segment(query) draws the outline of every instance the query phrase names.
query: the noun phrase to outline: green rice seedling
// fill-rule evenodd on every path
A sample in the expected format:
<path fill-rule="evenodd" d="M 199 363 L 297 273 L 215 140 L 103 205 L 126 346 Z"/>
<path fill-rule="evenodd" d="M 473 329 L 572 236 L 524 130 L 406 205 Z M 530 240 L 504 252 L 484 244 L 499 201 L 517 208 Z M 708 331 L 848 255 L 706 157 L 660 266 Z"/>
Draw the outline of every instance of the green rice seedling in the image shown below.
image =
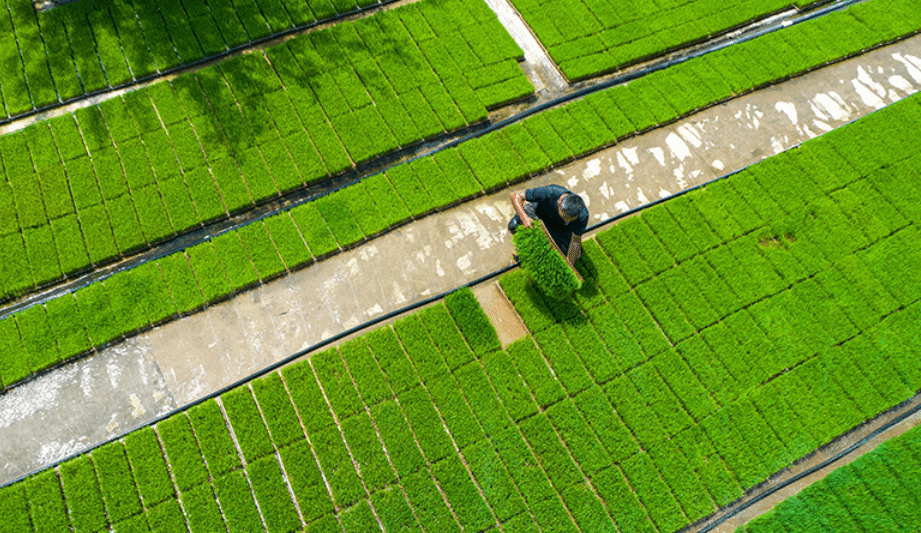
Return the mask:
<path fill-rule="evenodd" d="M 546 359 L 553 368 L 554 374 L 570 395 L 574 395 L 592 385 L 592 379 L 576 352 L 566 338 L 561 326 L 554 327 L 535 334 L 535 338 Z"/>
<path fill-rule="evenodd" d="M 214 114 L 220 123 L 222 128 L 230 143 L 232 151 L 238 155 L 253 150 L 257 145 L 255 137 L 243 113 L 238 106 L 234 104 L 232 100 L 228 103 L 212 100 L 218 107 L 214 107 Z"/>
<path fill-rule="evenodd" d="M 251 462 L 266 455 L 273 453 L 274 449 L 273 445 L 265 426 L 262 422 L 260 411 L 248 387 L 240 387 L 221 396 L 221 401 L 237 441 L 246 461 Z"/>
<path fill-rule="evenodd" d="M 317 377 L 336 416 L 341 420 L 360 412 L 363 408 L 361 400 L 349 374 L 347 373 L 337 348 L 332 348 L 315 355 L 311 358 Z"/>
<path fill-rule="evenodd" d="M 426 330 L 419 316 L 412 315 L 398 320 L 393 326 L 404 348 L 412 361 L 419 376 L 425 383 L 448 374 L 449 369 L 445 362 L 444 358 L 438 350 Z"/>
<path fill-rule="evenodd" d="M 62 274 L 54 241 L 52 225 L 44 225 L 34 228 L 25 229 L 21 234 L 25 244 L 27 258 L 32 271 L 32 281 L 34 286 L 40 286 L 60 278 Z"/>
<path fill-rule="evenodd" d="M 733 426 L 727 408 L 706 419 L 701 425 L 705 431 L 708 439 L 713 444 L 725 461 L 729 470 L 735 475 L 742 487 L 750 487 L 758 482 L 757 460 L 755 452 L 751 450 L 737 429 Z"/>
<path fill-rule="evenodd" d="M 463 336 L 458 329 L 446 305 L 440 304 L 435 306 L 427 308 L 420 313 L 420 317 L 428 330 L 431 337 L 440 351 L 449 369 L 453 370 L 474 359 L 476 354 L 467 345 Z"/>
<path fill-rule="evenodd" d="M 185 173 L 202 165 L 206 164 L 204 153 L 192 127 L 189 121 L 184 120 L 169 126 L 169 132 L 170 140 L 179 160 L 180 165 Z"/>
<path fill-rule="evenodd" d="M 51 221 L 52 233 L 57 236 L 54 243 L 57 251 L 58 260 L 63 273 L 68 274 L 86 267 L 89 263 L 89 257 L 81 234 L 78 219 L 73 215 Z M 3 278 L 9 288 L 15 287 L 17 283 L 9 283 L 15 280 L 15 275 L 7 275 Z M 23 246 L 18 238 L 14 240 L 19 242 L 18 247 Z M 10 242 L 11 237 L 5 239 Z"/>
<path fill-rule="evenodd" d="M 316 149 L 306 134 L 293 134 L 284 139 L 287 148 L 293 159 L 298 171 L 308 185 L 325 178 L 329 174 L 323 161 Z"/>
<path fill-rule="evenodd" d="M 314 202 L 321 215 L 328 225 L 339 243 L 343 247 L 361 240 L 365 237 L 361 231 L 348 208 L 347 201 L 347 197 L 341 192 L 337 192 L 320 198 Z"/>
<path fill-rule="evenodd" d="M 539 502 L 532 506 L 532 511 L 535 516 L 537 522 L 542 529 L 553 527 L 558 527 L 560 530 L 573 532 L 577 531 L 562 502 L 557 498 L 552 498 Z"/>
<path fill-rule="evenodd" d="M 92 452 L 92 459 L 98 476 L 99 486 L 105 503 L 106 515 L 110 523 L 116 523 L 141 511 L 141 501 L 133 481 L 129 466 L 122 443 L 116 441 L 98 448 Z"/>
<path fill-rule="evenodd" d="M 172 499 L 147 511 L 147 518 L 152 531 L 177 531 L 186 528 L 186 522 L 183 510 L 176 499 Z"/>
<path fill-rule="evenodd" d="M 304 179 L 301 176 L 296 165 L 288 152 L 284 143 L 280 140 L 275 140 L 262 145 L 261 149 L 279 190 L 284 193 L 302 187 L 304 183 Z"/>
<path fill-rule="evenodd" d="M 145 41 L 150 41 L 149 50 L 150 56 L 161 71 L 178 66 L 180 62 L 170 38 L 167 28 L 159 12 L 155 10 L 150 11 L 144 10 L 138 10 L 137 14 L 137 18 L 143 28 L 143 33 L 145 37 Z"/>
<path fill-rule="evenodd" d="M 775 380 L 754 391 L 751 397 L 752 402 L 763 416 L 774 432 L 789 452 L 796 457 L 801 457 L 815 449 L 818 445 L 809 431 L 800 424 L 798 411 L 792 408 L 784 398 L 777 395 L 783 387 L 779 381 Z"/>
<path fill-rule="evenodd" d="M 294 493 L 303 516 L 308 523 L 333 510 L 333 505 L 314 456 L 307 441 L 303 440 L 294 445 L 280 450 L 281 459 L 289 482 Z"/>
<path fill-rule="evenodd" d="M 48 320 L 48 315 L 43 305 L 36 305 L 14 315 L 22 336 L 23 344 L 27 351 L 28 365 L 34 373 L 56 362 L 60 359 L 59 349 L 55 340 L 52 335 L 51 325 Z M 20 358 L 26 354 L 19 354 Z"/>
<path fill-rule="evenodd" d="M 132 332 L 145 327 L 151 323 L 146 314 L 144 303 L 147 287 L 141 284 L 138 279 L 129 272 L 123 272 L 108 278 L 104 282 L 112 309 L 113 315 L 119 317 L 119 322 L 124 333 Z"/>
<path fill-rule="evenodd" d="M 33 173 L 35 169 L 33 160 L 30 156 L 30 152 L 28 142 L 28 133 L 12 133 L 14 134 L 0 137 L 0 150 L 2 150 L 6 172 L 8 177 L 14 177 L 22 175 L 29 175 Z"/>
<path fill-rule="evenodd" d="M 101 149 L 112 145 L 112 140 L 106 127 L 105 122 L 97 106 L 80 109 L 73 114 L 77 120 L 82 135 L 90 154 L 94 154 Z"/>
<path fill-rule="evenodd" d="M 916 257 L 915 248 L 921 240 L 916 230 L 912 227 L 901 231 L 886 239 L 880 241 L 869 248 L 861 252 L 861 258 L 888 292 L 902 304 L 906 305 L 921 298 L 921 284 L 918 279 L 917 273 L 907 272 L 897 267 L 905 261 Z"/>
<path fill-rule="evenodd" d="M 178 233 L 199 225 L 201 220 L 197 212 L 187 185 L 184 179 L 180 174 L 176 173 L 164 177 L 158 177 L 159 187 L 163 202 L 169 215 L 174 230 Z"/>
<path fill-rule="evenodd" d="M 888 405 L 883 397 L 871 384 L 867 385 L 867 379 L 854 361 L 850 359 L 846 350 L 839 346 L 825 351 L 819 355 L 819 362 L 829 371 L 829 379 L 834 379 L 847 394 L 864 418 L 867 419 L 886 409 Z M 759 410 L 765 411 L 759 406 Z"/>
<path fill-rule="evenodd" d="M 402 481 L 408 499 L 415 511 L 420 524 L 427 530 L 432 529 L 452 533 L 461 531 L 460 527 L 445 503 L 442 496 L 430 475 L 426 470 L 409 476 Z"/>
<path fill-rule="evenodd" d="M 371 502 L 377 512 L 385 531 L 420 531 L 421 527 L 415 517 L 402 491 L 397 486 L 392 486 L 371 495 Z"/>
<path fill-rule="evenodd" d="M 71 523 L 76 531 L 98 531 L 106 526 L 106 520 L 104 503 L 92 461 L 89 455 L 84 455 L 61 464 L 59 471 L 65 499 L 69 514 Z M 16 516 L 10 508 L 5 516 L 14 521 Z M 23 512 L 24 517 L 28 518 L 28 512 Z"/>
<path fill-rule="evenodd" d="M 523 75 L 517 75 L 516 77 L 476 90 L 476 95 L 488 111 L 489 110 L 495 109 L 526 98 L 534 93 L 534 88 L 530 81 Z M 507 62 L 510 66 L 512 62 Z"/>
<path fill-rule="evenodd" d="M 460 461 L 458 457 L 454 456 L 435 465 L 433 469 L 435 477 L 455 512 L 462 528 L 473 531 L 482 530 L 494 521 L 491 511 L 473 483 L 469 473 Z"/>
<path fill-rule="evenodd" d="M 428 139 L 444 133 L 444 128 L 441 122 L 423 95 L 419 88 L 412 87 L 403 92 L 398 91 L 399 95 L 399 101 L 417 128 L 421 139 Z"/>
<path fill-rule="evenodd" d="M 434 200 L 419 181 L 416 175 L 408 165 L 401 165 L 392 168 L 387 171 L 386 175 L 404 203 L 413 217 L 418 217 L 427 213 L 433 209 L 437 205 Z"/>
<path fill-rule="evenodd" d="M 206 116 L 212 113 L 211 106 L 196 77 L 194 76 L 180 76 L 175 78 L 170 82 L 186 114 L 191 118 L 202 116 Z M 153 89 L 149 89 L 151 96 L 155 102 L 159 102 L 158 98 L 156 93 L 161 92 L 165 94 L 165 90 L 157 91 Z M 171 118 L 172 113 L 167 112 L 166 115 Z M 165 101 L 164 105 L 169 105 Z"/>
<path fill-rule="evenodd" d="M 475 416 L 467 404 L 454 379 L 444 376 L 434 380 L 428 385 L 429 391 L 451 434 L 456 445 L 462 449 L 484 437 L 483 429 L 477 424 Z"/>
<path fill-rule="evenodd" d="M 366 179 L 361 182 L 363 187 L 377 208 L 380 219 L 379 224 L 389 227 L 409 218 L 410 214 L 396 190 L 384 174 L 378 174 Z"/>
<path fill-rule="evenodd" d="M 245 181 L 242 176 L 240 170 L 232 158 L 224 158 L 212 162 L 211 167 L 211 171 L 220 193 L 222 199 L 229 213 L 233 213 L 251 206 L 253 202 Z"/>
<path fill-rule="evenodd" d="M 532 340 L 521 339 L 508 346 L 508 353 L 512 360 L 516 363 L 518 371 L 530 390 L 538 404 L 543 407 L 549 406 L 558 401 L 565 395 L 564 389 L 551 372 Z M 509 411 L 516 420 L 520 417 L 515 417 L 516 411 Z"/>
<path fill-rule="evenodd" d="M 223 516 L 229 528 L 239 531 L 256 531 L 263 528 L 263 526 L 248 483 L 242 471 L 235 471 L 214 479 L 214 487 Z"/>
<path fill-rule="evenodd" d="M 50 167 L 60 167 L 61 161 L 54 139 L 52 132 L 47 123 L 39 123 L 23 130 L 22 134 L 25 138 L 35 169 L 41 171 Z M 16 157 L 13 153 L 8 155 Z"/>
<path fill-rule="evenodd" d="M 444 206 L 452 204 L 457 200 L 457 196 L 450 184 L 446 179 L 442 171 L 433 158 L 427 157 L 413 161 L 408 165 L 410 170 L 416 174 L 418 180 L 428 192 L 436 206 Z"/>
<path fill-rule="evenodd" d="M 28 500 L 33 525 L 41 530 L 54 531 L 68 528 L 67 510 L 59 478 L 53 470 L 48 470 L 29 479 L 24 483 L 25 493 Z"/>
<path fill-rule="evenodd" d="M 594 281 L 598 288 L 602 291 L 603 295 L 594 300 L 588 307 L 603 303 L 604 296 L 611 299 L 629 290 L 630 286 L 621 273 L 612 263 L 600 246 L 600 240 L 592 239 L 583 243 L 583 255 L 577 265 L 581 273 Z M 592 284 L 584 282 L 582 292 L 586 291 Z M 588 301 L 580 296 L 580 301 L 585 307 Z"/>
<path fill-rule="evenodd" d="M 115 316 L 104 287 L 99 283 L 94 283 L 74 293 L 86 326 L 86 330 L 92 345 L 97 347 L 105 344 L 120 337 L 123 330 L 120 325 L 120 318 Z"/>
<path fill-rule="evenodd" d="M 216 477 L 224 474 L 239 467 L 241 463 L 219 405 L 215 400 L 210 400 L 191 408 L 188 412 L 196 437 L 212 477 Z"/>
<path fill-rule="evenodd" d="M 552 406 L 547 412 L 557 431 L 584 474 L 590 476 L 609 466 L 612 460 L 603 446 L 593 433 L 591 428 L 571 399 L 567 399 Z"/>
<path fill-rule="evenodd" d="M 177 308 L 166 284 L 162 273 L 156 262 L 149 262 L 143 264 L 132 271 L 132 276 L 136 281 L 136 286 L 144 287 L 141 301 L 151 324 L 157 324 L 176 313 Z"/>
<path fill-rule="evenodd" d="M 416 387 L 409 391 L 401 393 L 398 397 L 407 419 L 414 432 L 420 447 L 426 458 L 431 464 L 453 453 L 453 446 L 441 423 L 441 419 L 434 407 L 430 397 L 422 387 Z"/>
<path fill-rule="evenodd" d="M 362 478 L 369 491 L 375 492 L 397 481 L 396 477 L 389 463 L 376 433 L 370 417 L 366 412 L 342 420 L 342 431 L 353 457 L 359 464 Z"/>
<path fill-rule="evenodd" d="M 639 451 L 639 446 L 628 428 L 615 411 L 600 387 L 593 386 L 575 398 L 575 405 L 585 418 L 595 435 L 607 451 L 611 460 L 620 462 Z"/>
<path fill-rule="evenodd" d="M 487 191 L 498 185 L 504 172 L 500 165 L 492 155 L 490 146 L 485 139 L 485 136 L 462 143 L 458 148 L 458 151 L 483 187 L 483 190 Z"/>
<path fill-rule="evenodd" d="M 265 224 L 283 259 L 289 270 L 292 270 L 311 261 L 312 257 L 299 231 L 288 213 L 282 212 L 275 216 L 265 219 Z"/>
<path fill-rule="evenodd" d="M 617 228 L 612 228 L 599 234 L 596 238 L 597 242 L 631 286 L 635 285 L 653 276 L 653 270 L 628 239 L 626 233 Z"/>
<path fill-rule="evenodd" d="M 291 210 L 291 215 L 310 250 L 314 257 L 321 258 L 337 250 L 338 246 L 329 228 L 323 220 L 314 203 L 304 203 Z"/>
<path fill-rule="evenodd" d="M 527 165 L 504 130 L 499 130 L 480 138 L 490 147 L 490 151 L 494 156 L 495 161 L 500 167 L 502 173 L 495 177 L 496 181 L 513 182 L 525 177 L 529 174 Z M 490 188 L 492 186 L 484 183 L 484 188 Z M 483 178 L 481 175 L 481 182 Z"/>
<path fill-rule="evenodd" d="M 284 532 L 291 531 L 300 526 L 300 520 L 293 502 L 290 497 L 277 459 L 273 456 L 267 456 L 247 465 L 247 473 L 267 527 L 268 532 Z"/>
<path fill-rule="evenodd" d="M 168 467 L 156 433 L 153 428 L 147 427 L 129 434 L 125 439 L 125 448 L 139 493 L 144 502 L 145 507 L 149 509 L 156 505 L 176 496 L 175 495 Z"/>
<path fill-rule="evenodd" d="M 585 320 L 578 323 L 566 324 L 564 327 L 568 338 L 595 382 L 600 383 L 608 381 L 624 370 L 626 365 L 609 351 L 605 342 L 598 334 L 590 321 Z"/>
<path fill-rule="evenodd" d="M 446 297 L 445 303 L 460 330 L 475 353 L 481 355 L 489 351 L 500 348 L 499 340 L 494 329 L 470 289 L 465 288 L 454 292 Z"/>
<path fill-rule="evenodd" d="M 640 394 L 657 414 L 663 428 L 668 435 L 673 435 L 690 426 L 694 422 L 674 394 L 656 370 L 654 365 L 646 364 L 632 370 L 627 374 L 630 379 Z"/>
<path fill-rule="evenodd" d="M 365 339 L 357 338 L 340 345 L 340 352 L 357 386 L 358 391 L 364 404 L 372 406 L 393 397 L 385 376 L 375 360 Z"/>
<path fill-rule="evenodd" d="M 568 112 L 568 106 L 556 108 L 546 112 L 546 117 L 551 126 L 560 137 L 564 139 L 573 155 L 581 155 L 591 151 L 596 147 L 588 133 L 583 130 L 583 126 Z"/>
<path fill-rule="evenodd" d="M 425 460 L 414 440 L 413 435 L 400 407 L 395 401 L 389 400 L 371 407 L 371 415 L 376 424 L 393 466 L 399 476 L 403 478 L 415 472 L 424 466 Z"/>
<path fill-rule="evenodd" d="M 185 491 L 208 480 L 208 474 L 191 426 L 186 413 L 179 413 L 157 424 L 157 431 L 161 439 L 176 485 L 180 491 Z"/>
<path fill-rule="evenodd" d="M 534 280 L 541 294 L 553 300 L 566 298 L 582 287 L 582 281 L 567 263 L 565 258 L 553 247 L 542 231 L 539 222 L 535 221 L 531 227 L 522 229 L 516 232 L 514 238 L 516 249 L 521 260 L 523 267 Z"/>
<path fill-rule="evenodd" d="M 675 265 L 675 260 L 657 238 L 654 233 L 646 223 L 643 217 L 632 217 L 618 223 L 618 230 L 623 232 L 625 236 L 649 266 L 654 273 L 659 273 Z"/>
<path fill-rule="evenodd" d="M 642 300 L 658 325 L 673 344 L 681 341 L 694 333 L 695 329 L 688 321 L 666 289 L 665 276 L 660 276 L 637 286 L 637 294 Z"/>
<path fill-rule="evenodd" d="M 618 510 L 613 516 L 618 526 L 622 529 L 627 529 L 631 531 L 639 531 L 651 533 L 656 530 L 649 518 L 643 510 L 643 505 L 637 497 L 637 493 L 632 490 L 618 467 L 611 467 L 597 475 L 593 480 L 599 495 L 607 503 L 609 508 Z"/>
<path fill-rule="evenodd" d="M 876 241 L 903 227 L 907 221 L 880 195 L 873 188 L 868 180 L 862 180 L 856 183 L 832 193 L 831 197 L 853 225 L 858 227 L 868 237 L 868 244 Z M 869 208 L 870 204 L 874 206 L 875 212 L 877 204 L 883 212 L 880 216 L 876 216 Z"/>
<path fill-rule="evenodd" d="M 106 202 L 106 206 L 112 225 L 113 234 L 117 246 L 122 255 L 127 255 L 147 246 L 147 241 L 142 231 L 135 208 L 135 201 L 128 195 L 124 195 Z"/>
<path fill-rule="evenodd" d="M 305 362 L 285 368 L 282 372 L 283 379 L 286 383 L 295 407 L 300 414 L 300 418 L 309 433 L 314 432 L 334 424 L 334 420 L 311 367 Z"/>
<path fill-rule="evenodd" d="M 532 332 L 540 331 L 549 327 L 554 323 L 551 310 L 547 306 L 536 285 L 525 270 L 517 270 L 500 277 L 499 282 L 504 292 L 522 318 L 527 328 Z"/>
<path fill-rule="evenodd" d="M 589 310 L 588 317 L 610 353 L 614 355 L 616 366 L 621 369 L 626 369 L 642 362 L 646 359 L 644 348 L 636 339 L 629 329 L 625 320 L 627 318 L 633 319 L 630 313 L 626 315 L 621 315 L 614 306 L 603 306 Z M 654 337 L 648 335 L 642 331 L 649 328 L 641 328 L 640 332 L 645 342 Z M 652 344 L 646 346 L 652 349 Z M 661 336 L 661 332 L 656 333 Z"/>
<path fill-rule="evenodd" d="M 498 395 L 490 383 L 481 366 L 476 362 L 471 362 L 457 370 L 454 375 L 481 425 L 488 435 L 493 435 L 510 425 L 512 421 L 504 407 L 498 399 Z"/>
<path fill-rule="evenodd" d="M 522 121 L 523 128 L 533 137 L 535 141 L 546 154 L 552 164 L 558 164 L 572 157 L 574 153 L 563 139 L 551 126 L 549 120 L 542 113 L 528 118 Z"/>
<path fill-rule="evenodd" d="M 701 336 L 716 356 L 720 359 L 724 366 L 740 384 L 744 389 L 758 384 L 759 380 L 757 373 L 757 368 L 749 359 L 750 355 L 746 351 L 738 342 L 737 338 L 729 328 L 723 323 L 719 323 L 701 332 Z"/>
<path fill-rule="evenodd" d="M 118 154 L 121 162 L 121 166 L 125 173 L 129 189 L 135 191 L 154 183 L 155 181 L 146 152 L 139 138 L 133 138 L 119 143 Z"/>
<path fill-rule="evenodd" d="M 180 252 L 168 256 L 158 261 L 159 266 L 179 313 L 187 313 L 204 305 L 205 301 L 185 255 Z"/>
<path fill-rule="evenodd" d="M 383 327 L 372 332 L 366 337 L 374 355 L 385 374 L 390 385 L 398 395 L 420 384 L 419 379 L 395 332 L 389 327 Z"/>
<path fill-rule="evenodd" d="M 222 201 L 220 192 L 217 187 L 214 179 L 206 167 L 202 166 L 185 173 L 185 178 L 199 218 L 205 223 L 224 217 L 228 214 Z"/>
<path fill-rule="evenodd" d="M 100 103 L 99 107 L 115 142 L 120 144 L 123 141 L 136 137 L 139 133 L 134 124 L 123 98 L 117 97 Z"/>
<path fill-rule="evenodd" d="M 339 429 L 335 427 L 329 427 L 310 434 L 311 441 L 318 456 L 322 471 L 331 489 L 335 503 L 338 507 L 345 507 L 363 497 L 365 493 L 358 474 L 353 466 Z"/>
<path fill-rule="evenodd" d="M 156 109 L 150 99 L 148 91 L 141 90 L 125 93 L 124 98 L 124 102 L 133 119 L 134 124 L 138 131 L 143 135 L 157 132 L 161 132 L 163 127 Z"/>
<path fill-rule="evenodd" d="M 345 204 L 364 235 L 370 237 L 383 232 L 387 227 L 385 217 L 371 196 L 369 191 L 364 182 L 360 182 L 354 185 L 344 188 L 337 193 Z"/>
<path fill-rule="evenodd" d="M 367 500 L 362 500 L 340 514 L 340 519 L 345 530 L 350 531 L 354 531 L 367 530 L 371 524 L 375 523 L 375 516 Z"/>
<path fill-rule="evenodd" d="M 733 407 L 731 411 L 731 419 L 738 427 L 742 435 L 751 448 L 759 457 L 752 462 L 756 463 L 755 472 L 758 478 L 765 479 L 791 462 L 796 458 L 787 451 L 782 443 L 774 433 L 750 401 L 743 401 Z"/>
<path fill-rule="evenodd" d="M 606 384 L 604 388 L 609 400 L 639 442 L 642 447 L 646 448 L 666 437 L 666 432 L 661 423 L 658 414 L 647 405 L 645 400 L 637 391 L 631 380 L 626 376 L 621 376 Z"/>
<path fill-rule="evenodd" d="M 718 405 L 707 389 L 701 382 L 698 377 L 677 351 L 668 351 L 654 360 L 655 368 L 677 397 L 688 412 L 698 422 L 718 409 Z M 683 352 L 691 349 L 696 337 L 680 345 L 678 349 Z"/>
<path fill-rule="evenodd" d="M 86 148 L 84 144 L 78 127 L 72 115 L 67 114 L 50 120 L 48 122 L 53 134 L 55 142 L 63 160 L 67 161 L 87 154 Z"/>
<path fill-rule="evenodd" d="M 715 504 L 694 471 L 694 465 L 686 459 L 681 450 L 675 442 L 666 440 L 649 451 L 650 457 L 666 482 L 689 520 L 697 520 L 711 513 L 715 509 Z"/>
<path fill-rule="evenodd" d="M 522 422 L 519 427 L 547 473 L 551 481 L 557 490 L 582 480 L 582 474 L 577 465 L 567 451 L 546 414 L 541 413 Z"/>
<path fill-rule="evenodd" d="M 19 221 L 19 226 L 23 228 L 33 227 L 47 224 L 47 215 L 42 202 L 38 176 L 30 170 L 28 174 L 10 176 L 10 183 L 16 207 L 15 213 Z"/>
<path fill-rule="evenodd" d="M 600 531 L 617 531 L 616 526 L 592 487 L 581 483 L 565 489 L 561 493 L 562 498 L 572 514 L 575 521 L 583 530 Z"/>
<path fill-rule="evenodd" d="M 33 286 L 30 274 L 27 257 L 22 237 L 19 233 L 5 236 L 0 241 L 0 248 L 5 258 L 10 258 L 12 259 L 0 263 L 0 272 L 2 272 L 5 289 L 5 294 L 17 294 Z"/>
<path fill-rule="evenodd" d="M 554 491 L 545 473 L 528 447 L 517 427 L 510 427 L 492 436 L 498 454 L 508 468 L 510 473 L 526 501 L 531 506 L 554 495 Z"/>
<path fill-rule="evenodd" d="M 187 249 L 189 261 L 205 301 L 213 302 L 226 296 L 232 292 L 233 288 L 228 281 L 218 255 L 210 242 L 205 242 Z"/>
<path fill-rule="evenodd" d="M 482 490 L 488 504 L 493 510 L 499 520 L 504 521 L 517 515 L 526 509 L 524 499 L 519 495 L 513 480 L 499 456 L 488 441 L 481 441 L 464 449 L 464 455 L 471 472 Z"/>
<path fill-rule="evenodd" d="M 264 282 L 283 273 L 285 268 L 276 248 L 265 228 L 261 221 L 242 227 L 237 232 L 247 251 L 259 275 L 260 279 Z"/>
<path fill-rule="evenodd" d="M 101 203 L 102 199 L 91 162 L 88 157 L 81 157 L 76 159 L 68 160 L 65 167 L 71 193 L 77 210 L 86 209 Z"/>
<path fill-rule="evenodd" d="M 61 360 L 65 360 L 84 352 L 90 348 L 82 319 L 77 308 L 77 301 L 69 294 L 49 301 L 46 305 L 48 319 L 53 335 L 57 340 Z"/>
<path fill-rule="evenodd" d="M 304 126 L 301 122 L 294 107 L 285 91 L 276 91 L 265 95 L 266 105 L 278 130 L 283 137 L 302 134 L 304 133 Z"/>
<path fill-rule="evenodd" d="M 150 166 L 153 170 L 158 180 L 163 180 L 180 172 L 177 159 L 167 136 L 165 130 L 159 129 L 151 133 L 143 134 L 141 137 L 146 149 Z"/>

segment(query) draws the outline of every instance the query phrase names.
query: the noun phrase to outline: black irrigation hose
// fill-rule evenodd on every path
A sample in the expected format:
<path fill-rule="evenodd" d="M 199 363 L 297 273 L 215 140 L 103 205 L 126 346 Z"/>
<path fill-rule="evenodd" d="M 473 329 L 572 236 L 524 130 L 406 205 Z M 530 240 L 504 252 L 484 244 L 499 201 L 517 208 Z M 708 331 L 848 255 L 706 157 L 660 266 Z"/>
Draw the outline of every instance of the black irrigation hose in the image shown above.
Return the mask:
<path fill-rule="evenodd" d="M 296 26 L 283 31 L 236 46 L 225 51 L 184 64 L 117 85 L 91 92 L 86 93 L 68 100 L 54 103 L 0 120 L 0 126 L 79 102 L 97 96 L 136 86 L 160 78 L 194 68 L 254 47 L 303 31 L 327 24 L 338 22 L 350 17 L 375 10 L 401 0 L 378 0 L 376 5 L 365 7 L 359 7 L 352 11 L 340 14 L 328 19 L 320 20 L 301 26 Z"/>
<path fill-rule="evenodd" d="M 119 439 L 126 434 L 155 424 L 163 420 L 216 397 L 291 363 L 297 359 L 337 341 L 362 331 L 398 316 L 412 311 L 444 298 L 448 295 L 464 287 L 472 287 L 501 275 L 517 267 L 517 263 L 504 267 L 465 284 L 409 305 L 363 323 L 299 351 L 275 363 L 190 403 L 186 404 L 119 435 L 72 454 L 51 464 L 23 475 L 11 481 L 0 484 L 0 489 L 23 480 L 28 477 L 50 468 L 54 468 L 62 463 L 91 451 Z"/>
<path fill-rule="evenodd" d="M 309 188 L 267 205 L 271 206 L 279 201 L 290 200 L 291 204 L 281 207 L 271 207 L 261 212 L 259 208 L 186 234 L 115 264 L 104 267 L 102 272 L 94 270 L 69 282 L 56 284 L 43 293 L 36 293 L 0 308 L 0 320 L 39 304 L 76 291 L 147 262 L 156 260 L 256 222 L 315 200 L 361 181 L 361 177 L 344 179 L 337 185 L 318 193 L 310 194 Z M 444 150 L 487 134 L 551 108 L 609 88 L 733 45 L 751 40 L 771 32 L 807 21 L 861 2 L 866 0 L 844 0 L 785 21 L 778 21 L 769 26 L 678 57 L 657 63 L 645 68 L 586 87 L 544 103 L 439 146 L 429 151 L 420 153 L 395 165 L 383 166 L 377 170 L 383 172 L 395 166 L 433 155 Z M 335 22 L 356 13 L 392 3 L 400 0 L 381 0 L 377 6 L 358 10 L 321 22 L 291 30 L 253 42 L 258 43 L 266 42 L 283 35 L 330 22 Z M 222 57 L 252 45 L 243 45 L 232 50 L 171 71 L 181 70 Z M 383 157 L 387 159 L 404 152 L 405 149 Z M 345 174 L 361 174 L 361 169 L 353 169 Z M 108 91 L 99 91 L 92 94 L 101 94 Z M 158 76 L 153 75 L 144 79 L 151 79 Z M 290 196 L 301 196 L 294 200 Z M 601 224 L 617 219 L 613 218 Z M 477 128 L 472 126 L 465 129 Z"/>

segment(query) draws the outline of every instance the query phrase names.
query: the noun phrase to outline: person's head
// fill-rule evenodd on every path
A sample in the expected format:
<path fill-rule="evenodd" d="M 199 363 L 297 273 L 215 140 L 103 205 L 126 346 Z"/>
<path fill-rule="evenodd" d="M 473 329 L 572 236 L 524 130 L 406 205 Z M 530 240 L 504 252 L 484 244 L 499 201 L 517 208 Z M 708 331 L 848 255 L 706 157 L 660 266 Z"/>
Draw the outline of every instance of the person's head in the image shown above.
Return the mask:
<path fill-rule="evenodd" d="M 564 222 L 568 224 L 579 217 L 585 205 L 583 199 L 577 194 L 570 193 L 560 197 L 558 202 L 559 206 L 559 213 Z"/>

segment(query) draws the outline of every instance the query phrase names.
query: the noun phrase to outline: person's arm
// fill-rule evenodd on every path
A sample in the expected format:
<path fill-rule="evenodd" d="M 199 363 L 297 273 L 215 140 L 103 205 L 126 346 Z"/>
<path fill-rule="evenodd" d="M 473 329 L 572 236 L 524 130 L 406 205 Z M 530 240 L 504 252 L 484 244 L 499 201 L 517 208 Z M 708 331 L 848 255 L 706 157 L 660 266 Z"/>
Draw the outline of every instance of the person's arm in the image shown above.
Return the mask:
<path fill-rule="evenodd" d="M 532 220 L 526 213 L 524 209 L 524 205 L 526 193 L 525 191 L 515 191 L 510 194 L 510 198 L 515 210 L 520 218 L 523 226 L 527 228 L 531 226 Z"/>
<path fill-rule="evenodd" d="M 567 254 L 567 260 L 571 265 L 575 266 L 575 264 L 578 260 L 581 255 L 581 236 L 573 233 L 571 239 L 569 247 Z"/>

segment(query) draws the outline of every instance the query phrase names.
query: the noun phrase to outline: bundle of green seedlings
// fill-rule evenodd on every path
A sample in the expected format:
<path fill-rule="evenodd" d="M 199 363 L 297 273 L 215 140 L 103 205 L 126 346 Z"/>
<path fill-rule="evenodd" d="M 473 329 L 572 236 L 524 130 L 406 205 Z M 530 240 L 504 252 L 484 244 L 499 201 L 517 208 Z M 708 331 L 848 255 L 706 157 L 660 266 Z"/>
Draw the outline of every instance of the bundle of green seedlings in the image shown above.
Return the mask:
<path fill-rule="evenodd" d="M 522 267 L 529 273 L 541 292 L 545 295 L 555 299 L 560 299 L 570 296 L 581 288 L 582 282 L 572 268 L 568 265 L 567 260 L 555 247 L 544 232 L 539 221 L 534 220 L 530 227 L 521 227 L 514 235 L 513 239 Z"/>

